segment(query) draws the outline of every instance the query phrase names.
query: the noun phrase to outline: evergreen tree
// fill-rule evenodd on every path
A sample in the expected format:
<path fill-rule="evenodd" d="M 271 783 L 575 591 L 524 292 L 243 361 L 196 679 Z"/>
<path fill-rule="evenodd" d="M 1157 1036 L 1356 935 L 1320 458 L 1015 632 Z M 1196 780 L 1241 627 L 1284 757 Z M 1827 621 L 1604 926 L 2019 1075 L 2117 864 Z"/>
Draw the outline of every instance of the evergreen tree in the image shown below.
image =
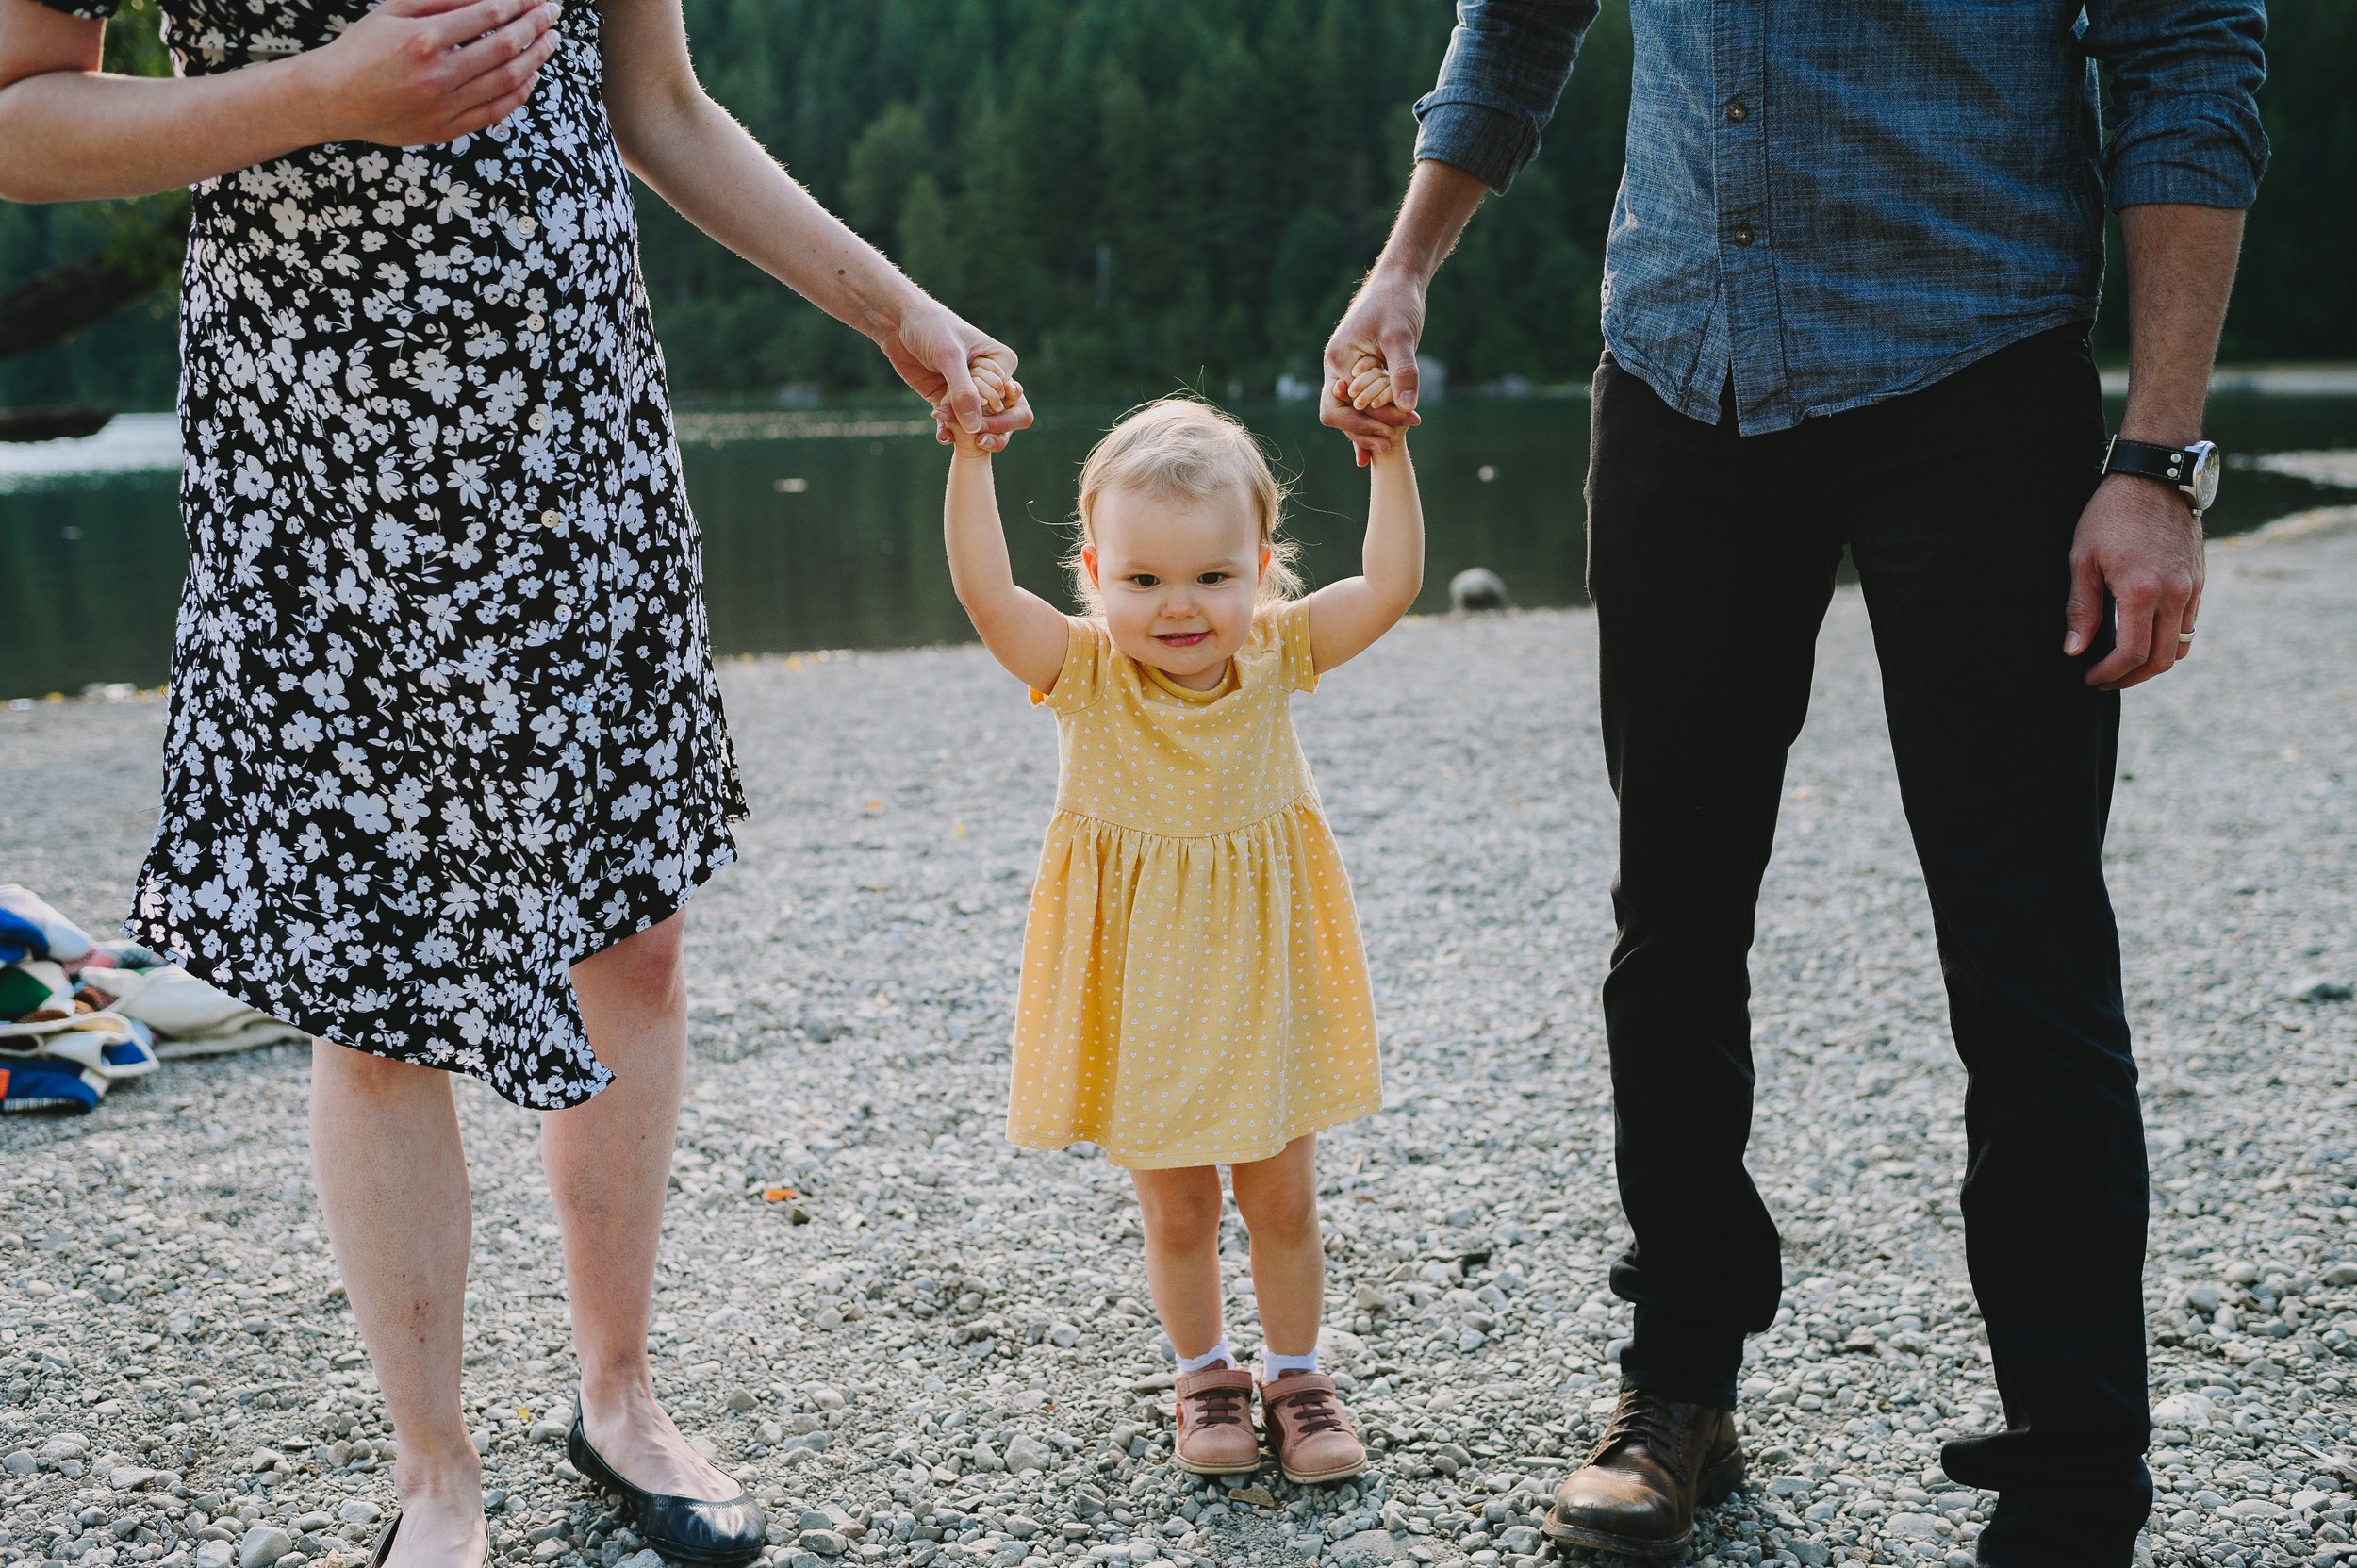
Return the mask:
<path fill-rule="evenodd" d="M 1147 393 L 1184 380 L 1222 396 L 1232 384 L 1263 392 L 1280 373 L 1311 376 L 1327 332 L 1380 244 L 1413 157 L 1412 101 L 1431 85 L 1453 17 L 1432 0 L 685 0 L 689 34 L 706 87 L 817 195 L 962 312 L 1018 347 L 1032 383 L 1058 395 Z M 1553 384 L 1585 378 L 1595 361 L 1601 249 L 1623 159 L 1631 55 L 1626 7 L 1611 4 L 1592 29 L 1541 158 L 1479 216 L 1434 288 L 1426 349 L 1462 386 L 1511 375 Z M 2345 0 L 2273 0 L 2269 82 L 2262 103 L 2276 158 L 2251 223 L 2226 352 L 2233 356 L 2357 356 L 2357 293 L 2337 282 L 2357 241 L 2357 208 L 2340 198 L 2357 180 L 2357 10 Z M 684 394 L 763 399 L 785 384 L 846 390 L 887 386 L 888 371 L 856 335 L 809 310 L 646 194 L 641 252 L 672 379 Z M 0 403 L 92 399 L 160 408 L 171 402 L 173 373 L 168 297 L 156 296 L 76 338 L 0 364 Z M 0 207 L 0 292 L 156 227 L 170 208 L 100 203 L 88 207 Z M 110 64 L 160 70 L 150 0 L 136 0 L 109 34 Z M 2102 342 L 2118 346 L 2117 269 Z"/>

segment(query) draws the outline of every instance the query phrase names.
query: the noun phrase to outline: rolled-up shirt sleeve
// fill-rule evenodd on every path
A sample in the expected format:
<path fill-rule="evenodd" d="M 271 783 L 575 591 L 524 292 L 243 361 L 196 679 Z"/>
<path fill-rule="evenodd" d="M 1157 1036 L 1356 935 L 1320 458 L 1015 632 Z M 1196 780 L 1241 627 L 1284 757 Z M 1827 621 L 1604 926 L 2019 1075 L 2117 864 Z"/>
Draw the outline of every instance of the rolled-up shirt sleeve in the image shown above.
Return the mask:
<path fill-rule="evenodd" d="M 2102 157 L 2108 203 L 2115 208 L 2152 203 L 2178 203 L 2223 208 L 2245 208 L 2252 203 L 2269 157 L 2256 99 L 2264 75 L 2265 0 L 2088 0 L 2083 47 L 2106 69 L 2110 87 Z"/>
<path fill-rule="evenodd" d="M 1457 0 L 1458 20 L 1435 88 L 1413 106 L 1421 125 L 1414 155 L 1467 170 L 1501 194 L 1538 151 L 1541 138 L 1571 73 L 1581 39 L 1599 10 L 1597 0 Z"/>

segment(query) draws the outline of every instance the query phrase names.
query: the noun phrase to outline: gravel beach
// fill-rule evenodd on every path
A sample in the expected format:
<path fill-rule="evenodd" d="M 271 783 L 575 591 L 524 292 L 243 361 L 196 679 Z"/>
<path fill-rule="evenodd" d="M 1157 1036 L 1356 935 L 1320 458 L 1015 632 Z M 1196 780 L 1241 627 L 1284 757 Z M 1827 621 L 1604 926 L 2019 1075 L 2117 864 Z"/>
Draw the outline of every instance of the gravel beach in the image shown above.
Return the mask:
<path fill-rule="evenodd" d="M 1359 890 L 1386 1038 L 1386 1108 L 1325 1140 L 1331 1359 L 1378 1454 L 1357 1485 L 1192 1481 L 1168 1465 L 1170 1363 L 1147 1305 L 1129 1180 L 1090 1151 L 1019 1153 L 998 1132 L 1023 900 L 1053 789 L 1054 725 L 976 648 L 733 662 L 723 681 L 756 815 L 739 831 L 744 859 L 697 898 L 690 928 L 694 1053 L 654 1326 L 664 1394 L 774 1513 L 770 1564 L 1530 1563 L 1544 1499 L 1596 1430 L 1629 1314 L 1603 1287 L 1621 1233 L 1597 989 L 1607 949 L 1613 815 L 1595 734 L 1593 618 L 1552 611 L 1410 622 L 1295 709 Z M 2217 549 L 2198 659 L 2131 698 L 2111 856 L 2153 1154 L 2154 1564 L 2332 1564 L 2357 1549 L 2357 512 Z M 392 1444 L 319 1226 L 307 1172 L 303 1050 L 171 1065 L 77 1120 L 10 1118 L 0 1136 L 0 1562 L 278 1568 L 359 1562 L 391 1497 Z M 1794 757 L 1755 955 L 1759 1107 L 1750 1163 L 1786 1230 L 1788 1306 L 1745 1368 L 1750 1487 L 1707 1516 L 1688 1562 L 1967 1564 L 1986 1501 L 1937 1470 L 1939 1441 L 1998 1422 L 1957 1213 L 1963 1104 L 1927 911 L 1892 779 L 1862 602 L 1843 589 L 1825 629 L 1812 721 Z M 503 1562 L 656 1568 L 562 1462 L 573 1371 L 533 1116 L 462 1081 L 477 1221 L 468 1377 Z M 162 702 L 138 698 L 0 710 L 0 871 L 109 933 L 152 826 Z M 1257 1345 L 1239 1230 L 1229 1222 L 1234 1339 Z"/>

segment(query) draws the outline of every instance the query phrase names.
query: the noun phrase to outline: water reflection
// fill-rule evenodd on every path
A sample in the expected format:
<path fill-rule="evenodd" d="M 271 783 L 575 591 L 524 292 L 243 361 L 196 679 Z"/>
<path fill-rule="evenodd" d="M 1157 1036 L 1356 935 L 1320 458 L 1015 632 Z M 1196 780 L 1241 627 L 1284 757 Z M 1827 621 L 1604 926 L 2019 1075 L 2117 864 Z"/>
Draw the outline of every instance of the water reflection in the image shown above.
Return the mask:
<path fill-rule="evenodd" d="M 687 484 L 705 538 L 707 589 L 717 647 L 724 653 L 933 643 L 970 637 L 942 559 L 939 505 L 947 456 L 903 407 L 883 410 L 690 418 L 684 425 Z M 0 494 L 0 698 L 74 691 L 94 682 L 161 683 L 185 558 L 173 474 L 145 472 L 18 479 Z M 1559 605 L 1583 600 L 1583 507 L 1588 408 L 1584 401 L 1461 402 L 1435 405 L 1413 445 L 1428 519 L 1426 611 L 1445 608 L 1447 578 L 1473 564 L 1499 572 L 1518 605 Z M 995 464 L 1015 573 L 1026 586 L 1064 602 L 1059 568 L 1080 461 L 1117 407 L 1057 408 Z M 1342 439 L 1317 426 L 1310 404 L 1267 403 L 1233 410 L 1274 444 L 1298 486 L 1291 519 L 1313 583 L 1356 570 L 1366 487 Z M 2215 397 L 2211 433 L 2231 454 L 2357 446 L 2357 397 Z M 2212 531 L 2231 533 L 2341 495 L 2299 478 L 2237 465 L 2229 473 Z"/>

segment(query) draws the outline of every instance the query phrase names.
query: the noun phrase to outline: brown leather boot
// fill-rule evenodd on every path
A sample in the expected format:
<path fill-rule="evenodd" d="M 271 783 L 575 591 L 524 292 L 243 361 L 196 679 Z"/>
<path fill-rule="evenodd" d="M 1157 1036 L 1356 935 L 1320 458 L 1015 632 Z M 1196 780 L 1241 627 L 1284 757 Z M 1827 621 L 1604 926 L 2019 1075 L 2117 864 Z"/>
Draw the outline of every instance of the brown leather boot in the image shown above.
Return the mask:
<path fill-rule="evenodd" d="M 1176 1388 L 1177 1431 L 1173 1450 L 1175 1462 L 1182 1469 L 1197 1475 L 1246 1474 L 1258 1469 L 1261 1460 L 1260 1441 L 1248 1412 L 1255 1380 L 1248 1371 L 1229 1364 L 1221 1364 L 1178 1378 Z"/>
<path fill-rule="evenodd" d="M 1718 1501 L 1743 1480 L 1743 1459 L 1732 1414 L 1705 1405 L 1679 1402 L 1625 1385 L 1609 1424 L 1585 1466 L 1560 1484 L 1543 1531 L 1558 1543 L 1642 1557 L 1668 1556 L 1686 1546 L 1692 1535 L 1695 1508 Z"/>

